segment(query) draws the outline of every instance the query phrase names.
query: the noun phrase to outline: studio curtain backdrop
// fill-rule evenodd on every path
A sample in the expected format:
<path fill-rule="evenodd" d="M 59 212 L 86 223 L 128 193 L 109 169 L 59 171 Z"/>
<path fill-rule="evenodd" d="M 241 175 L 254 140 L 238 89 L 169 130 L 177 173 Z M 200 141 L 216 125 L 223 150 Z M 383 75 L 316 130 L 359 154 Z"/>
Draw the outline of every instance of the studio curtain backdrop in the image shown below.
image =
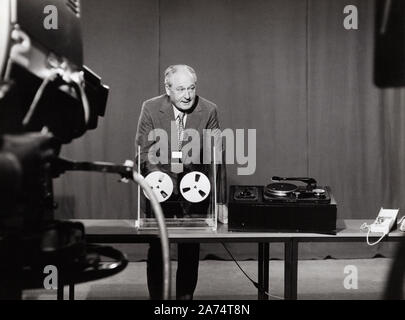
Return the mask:
<path fill-rule="evenodd" d="M 373 85 L 374 0 L 354 0 L 349 3 L 358 9 L 358 30 L 345 30 L 343 23 L 347 1 L 339 0 L 204 0 L 86 0 L 82 3 L 85 56 L 86 64 L 96 71 L 111 88 L 106 114 L 97 129 L 63 149 L 63 156 L 77 160 L 122 162 L 135 156 L 134 138 L 142 101 L 163 93 L 163 71 L 170 64 L 185 63 L 194 67 L 198 76 L 198 93 L 219 105 L 220 124 L 222 128 L 257 129 L 257 157 L 256 172 L 250 176 L 237 176 L 237 164 L 228 166 L 229 184 L 267 184 L 272 176 L 311 176 L 320 184 L 330 186 L 338 204 L 338 219 L 373 219 L 381 208 L 405 208 L 405 89 L 378 89 Z M 66 174 L 54 182 L 58 204 L 57 218 L 116 219 L 135 219 L 137 203 L 136 185 L 117 183 L 118 176 L 76 172 Z M 374 247 L 361 244 L 305 244 L 300 252 L 301 258 L 348 257 L 369 257 L 377 254 L 390 255 L 391 245 L 382 243 Z M 230 247 L 238 258 L 256 258 L 256 246 L 235 244 Z M 210 244 L 202 247 L 202 257 L 228 258 L 222 247 Z M 271 258 L 283 258 L 282 246 L 271 245 Z M 144 247 L 137 245 L 133 256 L 142 260 L 146 257 Z"/>

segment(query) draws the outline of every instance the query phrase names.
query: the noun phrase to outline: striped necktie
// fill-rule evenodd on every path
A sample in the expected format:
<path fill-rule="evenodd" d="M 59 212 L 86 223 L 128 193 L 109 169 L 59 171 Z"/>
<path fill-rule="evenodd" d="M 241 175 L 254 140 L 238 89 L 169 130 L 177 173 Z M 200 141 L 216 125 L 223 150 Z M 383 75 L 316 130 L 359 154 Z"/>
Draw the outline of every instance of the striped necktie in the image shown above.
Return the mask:
<path fill-rule="evenodd" d="M 180 112 L 177 117 L 178 138 L 178 151 L 181 151 L 182 147 L 182 143 L 184 130 L 184 125 L 183 121 L 185 114 L 186 113 Z"/>

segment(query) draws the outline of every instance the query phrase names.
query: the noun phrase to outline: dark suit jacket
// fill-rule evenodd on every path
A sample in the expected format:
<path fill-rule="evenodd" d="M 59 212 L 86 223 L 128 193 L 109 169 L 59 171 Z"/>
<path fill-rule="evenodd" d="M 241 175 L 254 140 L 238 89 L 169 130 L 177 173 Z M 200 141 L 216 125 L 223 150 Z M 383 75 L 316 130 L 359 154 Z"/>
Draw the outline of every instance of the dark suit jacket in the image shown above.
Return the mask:
<path fill-rule="evenodd" d="M 145 176 L 150 172 L 157 170 L 165 172 L 171 177 L 174 184 L 174 193 L 178 192 L 177 187 L 177 183 L 179 175 L 171 172 L 171 151 L 177 150 L 177 128 L 175 125 L 175 121 L 173 109 L 170 99 L 167 95 L 162 95 L 148 100 L 143 103 L 138 125 L 136 137 L 136 152 L 138 152 L 138 146 L 140 146 L 140 157 L 137 155 L 137 161 L 141 160 L 141 173 Z M 217 106 L 213 103 L 201 97 L 197 96 L 194 106 L 187 115 L 185 130 L 190 129 L 194 129 L 199 133 L 200 141 L 200 152 L 197 153 L 193 151 L 191 155 L 183 153 L 184 171 L 197 170 L 204 161 L 204 143 L 207 143 L 204 138 L 204 129 L 219 129 L 219 125 L 217 111 Z M 148 140 L 148 135 L 155 129 L 163 129 L 168 135 L 167 148 L 168 154 L 166 155 L 164 150 L 160 150 L 159 156 L 163 155 L 164 159 L 167 155 L 168 164 L 154 164 L 149 161 L 154 155 L 153 146 L 161 142 L 161 138 L 152 133 L 149 137 L 151 141 Z M 225 204 L 227 195 L 226 174 L 226 166 L 224 165 L 217 165 L 217 195 L 218 203 Z M 183 141 L 183 146 L 187 145 L 187 141 Z M 172 141 L 176 143 L 172 148 Z"/>

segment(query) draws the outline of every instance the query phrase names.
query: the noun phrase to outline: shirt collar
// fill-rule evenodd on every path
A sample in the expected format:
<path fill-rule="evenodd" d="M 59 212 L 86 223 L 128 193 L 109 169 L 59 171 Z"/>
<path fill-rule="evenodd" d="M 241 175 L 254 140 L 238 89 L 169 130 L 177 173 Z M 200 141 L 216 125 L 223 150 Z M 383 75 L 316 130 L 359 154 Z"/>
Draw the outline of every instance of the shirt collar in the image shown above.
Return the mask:
<path fill-rule="evenodd" d="M 187 113 L 182 112 L 177 109 L 174 105 L 172 105 L 174 113 L 174 116 L 176 120 L 177 118 L 178 117 L 180 113 L 184 113 L 183 121 L 185 121 L 186 117 L 187 117 Z"/>

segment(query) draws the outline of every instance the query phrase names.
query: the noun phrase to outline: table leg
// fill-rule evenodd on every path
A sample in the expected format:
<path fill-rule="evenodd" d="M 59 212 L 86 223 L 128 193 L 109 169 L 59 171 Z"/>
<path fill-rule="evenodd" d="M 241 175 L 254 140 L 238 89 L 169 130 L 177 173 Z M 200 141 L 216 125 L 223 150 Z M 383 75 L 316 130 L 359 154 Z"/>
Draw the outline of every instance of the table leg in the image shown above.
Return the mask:
<path fill-rule="evenodd" d="M 62 280 L 61 282 L 61 277 L 62 276 L 58 275 L 58 278 L 57 283 L 58 281 L 57 288 L 57 300 L 64 300 L 64 286 Z"/>
<path fill-rule="evenodd" d="M 74 296 L 75 292 L 75 287 L 74 282 L 73 284 L 69 284 L 69 300 L 75 300 Z"/>
<path fill-rule="evenodd" d="M 259 287 L 263 289 L 264 291 L 268 292 L 269 290 L 269 243 L 259 243 L 258 246 L 258 279 Z M 268 295 L 264 292 L 260 290 L 258 290 L 258 299 L 261 300 L 268 300 Z"/>
<path fill-rule="evenodd" d="M 285 252 L 284 275 L 284 298 L 288 300 L 297 300 L 297 284 L 298 262 L 298 242 L 293 239 L 285 242 Z"/>

